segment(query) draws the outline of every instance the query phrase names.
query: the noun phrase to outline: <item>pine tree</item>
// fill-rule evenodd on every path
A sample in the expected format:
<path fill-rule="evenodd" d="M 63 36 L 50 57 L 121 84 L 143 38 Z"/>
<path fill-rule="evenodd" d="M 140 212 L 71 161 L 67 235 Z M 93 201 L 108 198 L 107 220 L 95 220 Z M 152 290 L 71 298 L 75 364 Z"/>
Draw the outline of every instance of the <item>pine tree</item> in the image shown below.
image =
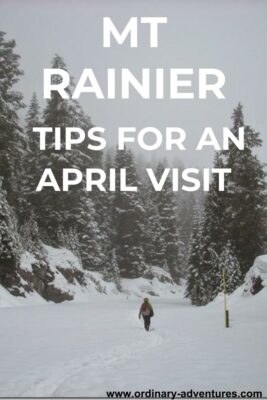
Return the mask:
<path fill-rule="evenodd" d="M 163 229 L 160 222 L 160 217 L 157 206 L 155 203 L 154 198 L 155 193 L 150 181 L 144 181 L 141 186 L 140 191 L 144 205 L 145 211 L 145 222 L 144 241 L 144 245 L 145 259 L 147 264 L 151 266 L 158 266 L 163 268 L 164 265 L 167 264 L 166 257 L 166 244 L 164 240 L 163 233 Z"/>
<path fill-rule="evenodd" d="M 20 280 L 17 270 L 22 249 L 17 226 L 17 219 L 13 207 L 18 207 L 21 201 L 21 192 L 20 188 L 23 156 L 26 148 L 26 142 L 19 124 L 18 112 L 24 105 L 22 101 L 22 93 L 12 90 L 22 73 L 19 67 L 19 57 L 14 51 L 16 44 L 14 40 L 6 41 L 4 32 L 0 32 L 0 284 L 10 289 L 19 286 Z"/>
<path fill-rule="evenodd" d="M 26 146 L 25 138 L 19 125 L 18 112 L 24 105 L 22 101 L 22 95 L 20 92 L 11 90 L 18 81 L 20 76 L 23 74 L 19 67 L 19 57 L 14 51 L 16 44 L 14 40 L 5 40 L 5 33 L 0 31 L 0 133 L 0 167 L 1 175 L 4 179 L 3 183 L 3 187 L 7 192 L 7 198 L 9 203 L 15 206 L 19 203 L 20 197 L 20 176 L 22 168 L 21 163 Z"/>
<path fill-rule="evenodd" d="M 113 249 L 108 253 L 108 262 L 106 263 L 106 267 L 104 275 L 104 279 L 109 282 L 113 282 L 119 291 L 123 290 L 122 289 L 120 276 L 120 272 L 117 259 L 116 251 L 117 250 Z"/>
<path fill-rule="evenodd" d="M 23 249 L 28 251 L 34 254 L 36 253 L 40 253 L 42 251 L 42 247 L 40 237 L 38 224 L 37 223 L 35 214 L 33 210 L 31 210 L 27 219 L 24 220 L 24 222 L 21 227 L 19 233 L 20 231 L 21 240 L 23 247 Z"/>
<path fill-rule="evenodd" d="M 177 206 L 175 196 L 172 190 L 172 185 L 170 180 L 167 176 L 163 189 L 159 192 L 155 192 L 154 197 L 154 201 L 156 205 L 159 216 L 160 225 L 162 229 L 162 237 L 164 241 L 165 245 L 165 258 L 167 262 L 171 275 L 174 281 L 178 283 L 181 275 L 181 263 L 182 265 L 180 249 L 181 245 L 178 228 L 177 219 Z M 162 175 L 165 166 L 161 163 L 157 166 L 156 177 L 158 181 Z"/>
<path fill-rule="evenodd" d="M 47 105 L 44 111 L 44 125 L 50 127 L 59 127 L 62 131 L 62 150 L 55 150 L 54 134 L 48 134 L 46 140 L 46 150 L 41 151 L 39 162 L 42 172 L 47 168 L 51 168 L 56 179 L 60 187 L 62 187 L 62 168 L 73 167 L 73 153 L 65 150 L 64 141 L 65 127 L 74 126 L 77 119 L 75 104 L 70 100 L 62 99 L 59 93 L 53 92 L 50 99 L 47 101 Z M 39 204 L 38 211 L 39 224 L 46 229 L 51 240 L 51 244 L 56 244 L 58 234 L 57 233 L 60 225 L 64 225 L 66 218 L 66 213 L 70 211 L 74 195 L 70 192 L 55 192 L 53 188 L 46 188 L 35 195 Z M 66 70 L 66 65 L 60 56 L 56 55 L 52 62 L 52 67 Z M 55 74 L 52 79 L 53 84 L 59 83 L 59 77 Z M 39 181 L 34 182 L 35 188 Z M 38 181 L 41 177 L 39 175 Z"/>
<path fill-rule="evenodd" d="M 226 177 L 225 191 L 220 192 L 218 185 L 218 176 L 214 175 L 210 189 L 206 196 L 204 210 L 204 218 L 200 250 L 201 256 L 198 264 L 204 278 L 206 303 L 213 300 L 219 292 L 221 287 L 221 258 L 217 255 L 220 254 L 225 263 L 230 263 L 224 267 L 231 280 L 230 285 L 231 291 L 240 284 L 239 263 L 244 274 L 257 256 L 263 249 L 266 231 L 264 226 L 265 214 L 264 208 L 266 199 L 264 193 L 265 187 L 263 165 L 252 152 L 253 148 L 262 144 L 258 134 L 249 127 L 245 125 L 245 150 L 239 150 L 234 144 L 230 145 L 229 149 L 216 154 L 214 166 L 218 168 L 232 168 L 232 174 Z M 237 136 L 239 127 L 244 126 L 242 107 L 239 103 L 233 114 L 233 133 Z M 236 265 L 236 272 L 233 272 L 233 265 Z"/>
<path fill-rule="evenodd" d="M 113 248 L 114 244 L 115 233 L 112 218 L 112 210 L 114 198 L 114 193 L 109 190 L 110 181 L 110 177 L 109 172 L 111 168 L 114 168 L 114 161 L 110 152 L 111 151 L 107 151 L 104 167 L 104 170 L 106 174 L 106 180 L 104 186 L 106 190 L 105 192 L 101 192 L 99 197 L 101 201 L 101 207 L 99 206 L 99 202 L 97 202 L 98 207 L 98 219 L 101 233 L 102 237 L 103 247 L 103 251 L 107 256 Z"/>
<path fill-rule="evenodd" d="M 68 220 L 68 224 L 67 229 L 74 227 L 77 233 L 78 241 L 78 248 L 82 263 L 84 269 L 101 271 L 104 258 L 104 255 L 102 249 L 102 244 L 101 235 L 96 219 L 96 214 L 93 202 L 85 191 L 80 191 L 82 201 L 72 208 L 71 216 Z"/>
<path fill-rule="evenodd" d="M 233 170 L 227 181 L 227 195 L 226 214 L 228 229 L 228 238 L 236 250 L 236 255 L 238 258 L 243 276 L 253 264 L 255 257 L 263 252 L 266 238 L 266 230 L 264 224 L 266 217 L 266 197 L 264 192 L 266 188 L 264 166 L 253 152 L 255 148 L 261 146 L 261 140 L 258 133 L 253 130 L 250 126 L 244 124 L 243 108 L 240 103 L 234 111 L 232 116 L 233 124 L 232 132 L 237 136 L 239 127 L 245 126 L 245 146 L 244 150 L 240 150 L 232 144 L 225 152 L 226 161 L 225 166 Z"/>
<path fill-rule="evenodd" d="M 206 300 L 206 277 L 201 268 L 202 255 L 201 252 L 201 242 L 202 236 L 203 222 L 200 209 L 196 206 L 194 210 L 193 226 L 190 241 L 190 248 L 188 262 L 188 270 L 186 284 L 186 288 L 185 297 L 190 298 L 193 305 L 200 305 L 205 304 Z"/>
<path fill-rule="evenodd" d="M 41 119 L 40 108 L 36 94 L 37 93 L 33 93 L 25 120 L 26 120 L 26 126 L 25 130 L 28 137 L 28 142 L 29 148 L 33 154 L 34 154 L 39 151 L 39 136 L 38 134 L 33 132 L 33 128 L 36 127 L 40 127 L 42 124 Z"/>
<path fill-rule="evenodd" d="M 103 167 L 102 162 L 102 156 L 98 155 L 98 160 L 93 161 L 97 164 L 93 166 L 104 170 L 106 174 L 106 179 L 104 183 L 105 191 L 101 191 L 96 187 L 90 194 L 95 206 L 96 215 L 96 222 L 98 223 L 99 229 L 101 235 L 102 251 L 106 255 L 110 252 L 113 246 L 112 241 L 113 232 L 113 228 L 111 219 L 112 217 L 111 213 L 112 205 L 114 194 L 109 191 L 109 169 L 113 167 L 113 162 L 109 153 L 107 153 L 105 163 Z"/>
<path fill-rule="evenodd" d="M 187 192 L 177 192 L 176 198 L 177 204 L 177 219 L 179 228 L 180 236 L 181 247 L 180 252 L 182 256 L 182 260 L 181 271 L 182 276 L 185 276 L 188 263 L 188 259 L 190 250 L 190 239 L 193 227 L 194 214 L 192 211 L 195 207 L 196 201 L 196 197 L 193 193 Z"/>
<path fill-rule="evenodd" d="M 128 186 L 139 186 L 139 183 L 132 153 L 128 150 L 117 150 L 115 161 L 116 173 L 116 191 L 114 195 L 113 208 L 113 221 L 115 232 L 114 245 L 116 250 L 117 258 L 121 277 L 134 278 L 141 276 L 145 268 L 143 244 L 144 236 L 144 209 L 139 191 L 135 192 L 119 191 L 119 171 L 122 167 L 126 169 Z"/>
<path fill-rule="evenodd" d="M 219 264 L 221 272 L 221 276 L 224 269 L 226 284 L 226 290 L 227 294 L 230 294 L 241 285 L 241 278 L 242 276 L 239 263 L 232 247 L 230 241 L 228 241 L 225 246 L 224 249 L 221 254 L 219 260 Z"/>
<path fill-rule="evenodd" d="M 86 182 L 84 178 L 80 185 L 70 187 L 68 191 L 55 192 L 53 188 L 45 188 L 40 192 L 35 193 L 36 211 L 40 228 L 41 237 L 50 244 L 56 246 L 70 246 L 70 236 L 72 232 L 72 245 L 79 248 L 75 252 L 80 256 L 84 268 L 91 270 L 101 270 L 103 255 L 101 245 L 101 236 L 97 220 L 95 205 L 90 194 L 85 189 Z M 61 150 L 55 150 L 54 133 L 46 135 L 46 150 L 40 151 L 39 166 L 38 170 L 43 172 L 45 168 L 51 168 L 59 186 L 62 187 L 62 172 L 64 168 L 77 168 L 84 171 L 95 163 L 92 154 L 84 143 L 76 146 L 71 150 L 67 150 L 65 146 L 65 128 L 78 126 L 87 131 L 92 125 L 90 118 L 86 116 L 78 103 L 71 99 L 63 99 L 57 92 L 53 92 L 44 110 L 43 117 L 44 126 L 61 128 Z M 57 55 L 53 58 L 52 67 L 68 70 L 62 58 Z M 33 120 L 36 116 L 36 112 L 30 112 L 34 107 L 37 111 L 36 101 L 29 111 L 28 125 L 31 125 Z M 60 78 L 56 75 L 52 77 L 53 83 L 58 83 Z M 72 78 L 69 87 L 74 87 Z M 70 95 L 70 88 L 66 89 Z M 36 187 L 39 182 L 35 182 Z"/>
<path fill-rule="evenodd" d="M 65 127 L 79 126 L 80 118 L 84 121 L 84 115 L 78 103 L 70 99 L 62 99 L 58 92 L 53 92 L 50 99 L 47 102 L 44 112 L 44 125 L 50 127 L 57 127 L 61 128 L 61 150 L 55 150 L 55 138 L 53 133 L 47 134 L 46 143 L 46 150 L 42 150 L 40 154 L 40 167 L 43 172 L 45 168 L 51 168 L 59 186 L 62 187 L 62 172 L 64 168 L 73 168 L 77 167 L 84 171 L 83 166 L 91 160 L 89 156 L 78 148 L 70 150 L 66 150 L 65 145 Z M 85 191 L 83 190 L 85 183 L 83 182 L 78 186 L 72 187 L 66 192 L 55 192 L 53 188 L 45 188 L 40 192 L 35 195 L 38 201 L 38 216 L 40 225 L 46 229 L 52 241 L 56 245 L 58 228 L 61 226 L 65 229 L 69 229 L 73 220 L 72 214 L 76 212 L 76 208 L 80 209 L 80 203 L 85 199 Z M 66 65 L 60 56 L 56 55 L 53 60 L 52 65 L 53 68 L 60 68 L 66 70 Z M 53 83 L 59 83 L 59 78 L 56 74 L 52 79 Z M 73 80 L 71 79 L 70 87 L 73 87 Z M 70 88 L 66 89 L 70 95 Z M 37 186 L 38 182 L 33 183 Z"/>
<path fill-rule="evenodd" d="M 22 225 L 26 219 L 32 218 L 31 213 L 32 209 L 39 206 L 38 196 L 35 190 L 41 174 L 40 159 L 41 153 L 39 149 L 39 136 L 33 132 L 33 127 L 38 127 L 42 126 L 40 114 L 40 109 L 35 92 L 32 97 L 26 117 L 25 136 L 27 143 L 27 149 L 24 154 L 23 163 L 23 172 L 21 175 L 21 188 L 22 198 L 20 207 L 18 211 Z"/>
<path fill-rule="evenodd" d="M 226 191 L 219 191 L 219 178 L 217 174 L 213 175 L 213 176 L 209 191 L 206 195 L 204 203 L 206 220 L 205 223 L 206 229 L 208 229 L 211 240 L 210 245 L 211 248 L 216 251 L 217 254 L 220 254 L 227 240 L 227 236 L 228 232 L 227 230 L 226 209 Z M 215 157 L 214 164 L 214 168 L 221 169 L 219 168 L 224 168 L 224 158 L 222 152 L 216 152 Z"/>
<path fill-rule="evenodd" d="M 81 260 L 81 258 L 79 250 L 79 240 L 77 232 L 75 227 L 70 227 L 68 230 L 61 226 L 60 225 L 57 232 L 57 236 L 58 242 L 60 246 L 65 247 L 70 250 Z"/>
<path fill-rule="evenodd" d="M 6 287 L 10 287 L 12 284 L 16 275 L 16 269 L 18 265 L 20 256 L 22 252 L 22 248 L 19 236 L 17 231 L 17 227 L 15 213 L 9 205 L 7 201 L 7 195 L 6 191 L 2 187 L 2 183 L 3 179 L 1 177 L 0 182 L 0 284 Z"/>
<path fill-rule="evenodd" d="M 201 241 L 200 247 L 201 251 L 200 266 L 205 284 L 205 296 L 206 302 L 212 301 L 216 297 L 220 290 L 220 269 L 218 259 L 227 241 L 228 229 L 227 231 L 226 208 L 226 193 L 223 191 L 219 191 L 219 179 L 217 174 L 213 176 L 209 191 L 206 195 L 204 202 L 203 225 Z M 220 152 L 216 152 L 214 163 L 214 168 L 224 168 L 224 155 Z"/>

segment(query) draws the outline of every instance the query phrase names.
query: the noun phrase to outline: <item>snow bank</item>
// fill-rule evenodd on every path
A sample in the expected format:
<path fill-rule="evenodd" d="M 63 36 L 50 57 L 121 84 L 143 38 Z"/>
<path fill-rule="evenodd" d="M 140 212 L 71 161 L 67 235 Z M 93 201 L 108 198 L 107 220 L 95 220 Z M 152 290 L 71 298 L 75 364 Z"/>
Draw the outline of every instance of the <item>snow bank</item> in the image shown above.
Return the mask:
<path fill-rule="evenodd" d="M 55 270 L 59 268 L 61 268 L 67 270 L 82 270 L 81 264 L 77 256 L 76 256 L 69 250 L 65 248 L 54 248 L 50 246 L 44 245 L 43 246 L 43 247 L 46 253 L 46 258 L 48 262 L 51 269 Z"/>
<path fill-rule="evenodd" d="M 2 286 L 0 284 L 0 308 L 3 307 L 10 307 L 15 306 L 41 304 L 45 304 L 46 302 L 38 293 L 34 292 L 30 293 L 27 293 L 26 297 L 18 297 L 13 295 L 6 289 Z"/>
<path fill-rule="evenodd" d="M 122 283 L 121 281 L 123 292 L 128 296 L 133 296 L 138 297 L 151 296 L 162 297 L 167 298 L 177 296 L 177 294 L 182 295 L 183 291 L 183 287 L 178 285 L 174 284 L 168 275 L 169 282 L 162 282 L 161 278 L 163 277 L 158 273 L 156 277 L 155 275 L 152 279 L 139 278 L 135 279 L 122 279 Z M 166 272 L 162 270 L 163 274 L 166 274 Z M 160 270 L 160 268 L 157 269 Z"/>
<path fill-rule="evenodd" d="M 22 254 L 20 261 L 20 268 L 26 271 L 32 272 L 32 264 L 33 264 L 37 261 L 36 259 L 30 252 L 26 251 Z"/>
<path fill-rule="evenodd" d="M 240 311 L 248 314 L 250 313 L 259 316 L 266 307 L 267 295 L 267 255 L 257 256 L 253 265 L 247 273 L 245 277 L 244 283 L 231 294 L 227 298 L 227 303 L 230 307 L 230 311 L 233 307 L 234 308 Z M 220 292 L 213 302 L 209 303 L 205 308 L 216 308 L 219 303 L 223 304 L 224 300 L 224 295 Z M 231 311 L 230 313 L 230 321 L 231 319 Z"/>
<path fill-rule="evenodd" d="M 34 255 L 27 251 L 22 254 L 19 268 L 20 280 L 24 282 L 24 289 L 20 291 L 18 297 L 14 296 L 7 290 L 0 286 L 0 307 L 21 305 L 31 303 L 38 303 L 47 301 L 60 302 L 74 300 L 78 302 L 85 302 L 99 295 L 117 296 L 127 298 L 131 297 L 136 298 L 147 296 L 152 296 L 168 298 L 183 294 L 183 289 L 172 281 L 170 274 L 161 268 L 157 267 L 152 267 L 148 278 L 128 279 L 122 279 L 120 283 L 120 290 L 116 287 L 115 283 L 105 281 L 102 273 L 91 271 L 84 271 L 79 258 L 66 248 L 54 248 L 43 244 L 42 254 L 38 255 Z"/>
<path fill-rule="evenodd" d="M 243 294 L 246 295 L 255 295 L 262 290 L 262 289 L 267 287 L 267 255 L 263 255 L 256 258 L 254 264 L 251 268 L 246 275 L 245 280 L 245 282 L 243 286 Z"/>
<path fill-rule="evenodd" d="M 0 285 L 0 307 L 5 307 L 15 305 L 13 306 L 18 305 L 18 298 L 14 296 L 11 295 L 4 287 Z"/>

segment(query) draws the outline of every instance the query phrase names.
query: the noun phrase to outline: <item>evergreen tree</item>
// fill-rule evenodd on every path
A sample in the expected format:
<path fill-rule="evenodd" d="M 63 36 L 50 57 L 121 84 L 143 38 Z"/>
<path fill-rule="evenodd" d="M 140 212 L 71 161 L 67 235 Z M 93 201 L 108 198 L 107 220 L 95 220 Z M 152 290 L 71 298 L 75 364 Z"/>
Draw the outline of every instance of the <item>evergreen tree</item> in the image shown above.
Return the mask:
<path fill-rule="evenodd" d="M 46 188 L 34 195 L 37 202 L 36 209 L 41 233 L 43 240 L 49 240 L 50 244 L 56 246 L 61 245 L 70 246 L 70 240 L 69 235 L 72 231 L 72 245 L 78 246 L 76 253 L 80 256 L 84 269 L 99 270 L 102 264 L 103 256 L 101 245 L 101 236 L 97 220 L 95 205 L 90 195 L 85 188 L 86 183 L 84 178 L 80 185 L 74 187 L 70 187 L 68 191 L 55 192 L 53 188 Z M 65 144 L 65 133 L 66 127 L 73 127 L 78 126 L 87 131 L 92 127 L 90 118 L 86 116 L 77 102 L 71 99 L 63 99 L 57 92 L 53 92 L 44 110 L 44 125 L 50 127 L 57 127 L 61 128 L 61 150 L 55 150 L 55 138 L 53 133 L 47 134 L 46 143 L 46 150 L 41 151 L 39 159 L 40 170 L 47 168 L 51 168 L 59 186 L 62 187 L 62 172 L 64 168 L 77 168 L 84 172 L 89 167 L 93 165 L 95 161 L 92 157 L 92 151 L 89 151 L 84 143 L 73 147 L 72 150 L 67 150 Z M 53 60 L 52 67 L 67 70 L 66 65 L 60 56 L 56 55 Z M 54 84 L 59 83 L 59 77 L 56 75 L 51 78 Z M 28 123 L 32 122 L 34 113 L 30 113 Z M 74 86 L 72 78 L 69 87 L 72 88 Z M 38 182 L 33 183 L 36 187 Z M 62 242 L 65 237 L 66 243 Z"/>
<path fill-rule="evenodd" d="M 47 101 L 47 105 L 44 111 L 44 125 L 50 127 L 57 127 L 61 128 L 61 150 L 55 150 L 55 137 L 53 133 L 46 135 L 46 150 L 41 151 L 39 160 L 41 171 L 43 171 L 47 168 L 51 168 L 56 179 L 60 187 L 62 187 L 62 172 L 63 168 L 68 168 L 73 167 L 73 155 L 71 151 L 65 150 L 64 142 L 65 130 L 66 127 L 76 126 L 77 117 L 75 103 L 70 100 L 63 99 L 57 91 L 51 93 L 51 98 Z M 67 192 L 55 192 L 53 188 L 46 188 L 36 194 L 38 205 L 38 216 L 40 225 L 46 229 L 51 240 L 51 244 L 57 244 L 58 230 L 61 225 L 63 226 L 71 207 L 73 205 L 74 189 Z M 66 65 L 60 56 L 56 55 L 53 60 L 52 64 L 52 68 L 60 68 L 66 70 Z M 57 74 L 52 77 L 52 83 L 59 83 L 60 79 Z M 37 181 L 33 183 L 36 187 L 41 176 L 40 174 Z"/>
<path fill-rule="evenodd" d="M 106 281 L 115 283 L 116 286 L 119 291 L 123 290 L 122 289 L 120 276 L 120 272 L 119 268 L 115 249 L 112 249 L 108 254 L 108 261 L 106 264 L 106 268 L 104 274 L 104 278 Z"/>
<path fill-rule="evenodd" d="M 226 213 L 226 191 L 219 191 L 219 178 L 217 174 L 214 174 L 212 180 L 209 191 L 206 195 L 204 203 L 205 215 L 205 231 L 208 232 L 211 240 L 210 243 L 210 247 L 218 254 L 220 254 L 227 240 L 227 223 L 225 215 Z M 216 152 L 215 157 L 214 164 L 214 168 L 221 169 L 219 168 L 224 168 L 223 154 L 220 152 Z"/>
<path fill-rule="evenodd" d="M 34 93 L 31 99 L 28 111 L 25 119 L 26 121 L 26 126 L 25 131 L 28 137 L 28 144 L 29 148 L 33 154 L 37 153 L 39 150 L 39 143 L 40 143 L 38 134 L 33 132 L 33 128 L 42 126 L 40 110 L 40 108 L 36 94 L 37 93 Z"/>
<path fill-rule="evenodd" d="M 113 208 L 113 222 L 115 231 L 114 244 L 116 250 L 117 258 L 121 277 L 134 278 L 141 276 L 145 268 L 143 244 L 144 240 L 144 209 L 139 191 L 135 192 L 120 191 L 119 178 L 119 170 L 125 167 L 127 175 L 127 186 L 139 186 L 139 183 L 132 153 L 128 150 L 117 150 L 115 161 L 116 173 L 116 191 L 114 195 Z"/>
<path fill-rule="evenodd" d="M 2 187 L 3 180 L 1 177 L 0 182 L 0 284 L 6 287 L 10 287 L 15 276 L 16 271 L 19 261 L 22 250 L 20 239 L 17 231 L 17 227 L 15 213 L 9 205 L 7 201 L 7 195 L 6 191 Z"/>
<path fill-rule="evenodd" d="M 172 277 L 174 281 L 178 283 L 181 275 L 181 267 L 182 263 L 180 250 L 181 244 L 179 237 L 179 233 L 177 223 L 177 206 L 175 196 L 172 190 L 172 185 L 170 180 L 167 176 L 163 189 L 159 192 L 155 192 L 154 197 L 154 201 L 156 205 L 159 216 L 160 225 L 162 229 L 162 237 L 164 241 L 165 247 L 165 258 Z M 158 181 L 161 177 L 165 166 L 161 163 L 157 166 L 156 177 Z"/>
<path fill-rule="evenodd" d="M 33 210 L 31 210 L 27 219 L 24 220 L 24 222 L 21 227 L 19 233 L 20 231 L 21 240 L 23 247 L 23 249 L 28 251 L 34 254 L 37 253 L 39 254 L 42 250 L 42 247 L 40 239 L 39 228 L 37 223 L 35 214 Z"/>
<path fill-rule="evenodd" d="M 201 260 L 200 264 L 203 275 L 205 275 L 205 297 L 207 302 L 212 300 L 216 297 L 220 290 L 220 270 L 218 260 L 218 254 L 220 254 L 226 242 L 227 232 L 227 224 L 225 216 L 225 205 L 226 207 L 225 196 L 226 196 L 224 191 L 219 191 L 219 178 L 217 174 L 213 176 L 209 191 L 206 195 L 204 203 L 204 215 L 201 243 Z M 223 168 L 223 157 L 222 153 L 218 152 L 215 154 L 214 168 Z"/>
<path fill-rule="evenodd" d="M 33 127 L 38 127 L 42 126 L 40 114 L 40 109 L 35 92 L 32 97 L 26 117 L 25 135 L 27 143 L 27 149 L 25 152 L 23 160 L 23 173 L 21 176 L 21 185 L 22 199 L 19 211 L 20 220 L 22 225 L 26 219 L 32 219 L 31 211 L 33 207 L 35 208 L 39 206 L 38 196 L 35 190 L 41 174 L 40 159 L 41 153 L 39 147 L 39 135 L 33 132 Z"/>
<path fill-rule="evenodd" d="M 111 211 L 114 194 L 109 191 L 109 170 L 114 167 L 112 159 L 109 152 L 106 154 L 106 158 L 104 166 L 101 166 L 102 161 L 100 155 L 96 161 L 96 167 L 100 168 L 104 170 L 106 174 L 106 179 L 103 185 L 105 187 L 105 191 L 101 191 L 97 188 L 90 194 L 94 202 L 95 206 L 96 216 L 96 220 L 98 224 L 101 235 L 101 239 L 103 252 L 106 256 L 110 252 L 113 247 L 112 241 L 113 236 L 112 215 Z"/>
<path fill-rule="evenodd" d="M 100 231 L 98 225 L 96 221 L 96 213 L 95 208 L 93 202 L 90 198 L 86 192 L 81 190 L 80 192 L 82 201 L 79 202 L 75 208 L 73 208 L 73 212 L 71 217 L 68 222 L 70 227 L 75 227 L 77 234 L 79 243 L 78 247 L 83 267 L 89 270 L 96 270 L 101 271 L 104 258 L 104 255 L 102 249 L 102 240 Z"/>
<path fill-rule="evenodd" d="M 195 209 L 196 197 L 193 193 L 187 192 L 183 192 L 179 191 L 176 196 L 177 204 L 177 219 L 179 228 L 181 243 L 181 247 L 180 252 L 182 256 L 182 260 L 181 271 L 182 276 L 185 276 L 188 263 L 188 259 L 190 250 L 190 238 L 192 233 L 193 227 L 194 213 L 191 211 Z"/>
<path fill-rule="evenodd" d="M 238 133 L 238 128 L 244 126 L 245 130 L 245 146 L 244 150 L 239 150 L 235 145 L 231 144 L 228 151 L 224 151 L 226 159 L 225 164 L 226 168 L 231 168 L 232 172 L 227 181 L 227 193 L 226 214 L 228 229 L 227 240 L 228 238 L 236 250 L 236 255 L 238 258 L 243 276 L 253 264 L 255 257 L 263 252 L 266 238 L 266 230 L 264 223 L 266 216 L 266 199 L 265 192 L 266 186 L 265 179 L 264 166 L 253 152 L 255 148 L 261 146 L 261 140 L 258 133 L 253 130 L 250 126 L 244 124 L 243 108 L 240 103 L 233 113 L 232 117 L 233 125 L 232 131 L 237 137 Z"/>
<path fill-rule="evenodd" d="M 204 278 L 206 302 L 213 300 L 219 292 L 221 287 L 221 259 L 218 254 L 222 256 L 224 261 L 230 264 L 224 267 L 231 279 L 230 290 L 234 290 L 240 282 L 239 269 L 239 263 L 244 274 L 253 263 L 254 259 L 263 249 L 265 237 L 264 218 L 265 198 L 264 191 L 265 187 L 263 165 L 252 152 L 253 148 L 262 144 L 258 134 L 249 127 L 245 125 L 245 150 L 239 150 L 234 144 L 230 144 L 229 149 L 216 154 L 214 168 L 231 168 L 232 173 L 226 177 L 225 191 L 219 191 L 217 174 L 214 176 L 208 193 L 205 200 L 203 229 L 201 238 L 199 267 Z M 239 103 L 233 114 L 233 133 L 237 136 L 239 127 L 244 126 L 242 107 Z M 236 272 L 231 271 L 234 264 L 236 268 Z M 231 245 L 235 249 L 234 253 Z"/>
<path fill-rule="evenodd" d="M 58 243 L 70 250 L 81 260 L 81 257 L 79 251 L 79 240 L 77 232 L 75 227 L 71 227 L 67 230 L 66 230 L 61 226 L 58 230 L 57 234 L 58 234 Z"/>
<path fill-rule="evenodd" d="M 155 193 L 150 181 L 147 180 L 142 183 L 140 190 L 144 205 L 145 209 L 145 222 L 144 241 L 144 245 L 145 259 L 147 264 L 151 266 L 158 266 L 163 268 L 166 263 L 167 265 L 166 256 L 166 244 L 164 240 L 163 233 L 163 229 L 160 222 L 160 217 L 157 206 L 155 203 L 154 198 Z"/>
<path fill-rule="evenodd" d="M 70 99 L 63 99 L 58 92 L 52 92 L 51 97 L 47 102 L 44 112 L 44 125 L 50 127 L 57 127 L 61 128 L 61 150 L 55 150 L 55 137 L 53 133 L 47 134 L 46 143 L 46 150 L 41 151 L 40 158 L 40 165 L 42 172 L 46 168 L 51 168 L 58 184 L 62 189 L 62 172 L 64 168 L 80 168 L 90 161 L 90 157 L 78 148 L 70 150 L 66 150 L 65 145 L 65 127 L 80 126 L 80 118 L 84 121 L 84 115 L 78 103 Z M 72 215 L 75 211 L 75 207 L 80 207 L 79 202 L 82 201 L 80 189 L 84 189 L 84 182 L 79 186 L 72 187 L 66 192 L 55 192 L 53 188 L 46 188 L 37 194 L 39 205 L 39 215 L 40 225 L 46 227 L 52 239 L 56 240 L 58 227 L 61 226 L 69 228 L 69 219 L 73 221 Z M 66 65 L 60 56 L 56 55 L 53 60 L 52 65 L 53 68 L 60 68 L 66 70 Z M 52 83 L 59 83 L 60 78 L 56 74 L 52 78 Z M 73 87 L 73 80 L 71 79 L 70 87 Z M 67 89 L 70 96 L 70 88 Z M 37 186 L 38 181 L 33 184 Z"/>
<path fill-rule="evenodd" d="M 106 180 L 104 184 L 106 191 L 104 192 L 99 192 L 99 198 L 101 201 L 101 207 L 99 206 L 99 202 L 96 203 L 98 207 L 98 219 L 101 233 L 103 240 L 103 250 L 105 255 L 109 255 L 110 251 L 114 248 L 114 243 L 115 233 L 112 218 L 112 210 L 114 198 L 114 193 L 109 190 L 110 181 L 110 177 L 109 172 L 111 168 L 114 168 L 114 162 L 111 155 L 110 151 L 107 151 L 104 167 L 104 170 L 106 174 Z M 110 257 L 105 258 L 110 262 Z"/>
<path fill-rule="evenodd" d="M 190 298 L 192 304 L 197 305 L 201 305 L 206 303 L 207 280 L 206 276 L 201 269 L 202 263 L 201 243 L 202 237 L 203 221 L 200 209 L 196 206 L 194 211 L 193 226 L 190 241 L 190 248 L 188 262 L 188 270 L 186 284 L 186 288 L 185 297 Z"/>
<path fill-rule="evenodd" d="M 19 67 L 19 57 L 14 51 L 16 44 L 14 40 L 5 40 L 5 33 L 0 31 L 0 167 L 1 175 L 4 179 L 3 183 L 3 187 L 7 192 L 7 198 L 9 203 L 15 206 L 19 203 L 20 197 L 20 175 L 21 171 L 23 154 L 26 148 L 26 143 L 19 125 L 19 121 L 17 112 L 23 107 L 22 96 L 20 92 L 12 90 L 13 86 L 17 83 L 22 73 Z"/>
<path fill-rule="evenodd" d="M 219 264 L 221 272 L 221 276 L 223 273 L 223 269 L 225 274 L 226 288 L 226 294 L 230 294 L 241 285 L 241 276 L 242 276 L 239 263 L 236 256 L 235 255 L 232 247 L 230 242 L 228 241 L 225 246 L 224 249 L 221 254 L 219 260 Z"/>

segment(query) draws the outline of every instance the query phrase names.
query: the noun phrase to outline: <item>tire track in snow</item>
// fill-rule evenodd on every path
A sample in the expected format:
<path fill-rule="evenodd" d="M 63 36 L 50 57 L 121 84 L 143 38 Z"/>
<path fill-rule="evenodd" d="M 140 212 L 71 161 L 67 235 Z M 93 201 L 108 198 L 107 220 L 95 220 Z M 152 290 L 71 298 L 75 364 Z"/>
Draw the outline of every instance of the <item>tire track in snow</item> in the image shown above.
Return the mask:
<path fill-rule="evenodd" d="M 162 344 L 164 340 L 164 336 L 154 331 L 148 332 L 144 331 L 138 335 L 141 338 L 136 342 L 129 344 L 124 344 L 112 347 L 110 350 L 104 353 L 98 353 L 91 356 L 85 356 L 82 361 L 81 358 L 76 359 L 55 368 L 46 376 L 37 376 L 31 384 L 24 390 L 19 393 L 19 396 L 27 397 L 28 396 L 58 396 L 66 393 L 67 386 L 73 389 L 73 385 L 81 383 L 78 376 L 86 372 L 88 377 L 92 376 L 92 371 L 101 369 L 105 367 L 111 366 L 122 363 L 128 360 L 137 358 L 139 354 L 142 354 Z M 133 318 L 131 318 L 133 327 L 136 327 L 136 322 L 134 323 Z"/>

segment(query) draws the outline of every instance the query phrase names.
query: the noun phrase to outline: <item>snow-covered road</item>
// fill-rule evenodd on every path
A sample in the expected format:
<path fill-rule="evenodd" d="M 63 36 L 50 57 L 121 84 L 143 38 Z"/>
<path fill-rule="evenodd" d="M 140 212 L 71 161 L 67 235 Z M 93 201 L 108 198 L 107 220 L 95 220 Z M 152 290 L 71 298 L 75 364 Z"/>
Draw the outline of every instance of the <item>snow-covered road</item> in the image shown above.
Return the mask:
<path fill-rule="evenodd" d="M 231 329 L 225 329 L 223 325 L 223 307 L 221 302 L 200 308 L 190 306 L 187 301 L 181 299 L 173 300 L 156 299 L 152 301 L 155 311 L 151 332 L 143 331 L 142 322 L 138 320 L 139 301 L 105 296 L 98 296 L 88 303 L 71 303 L 5 308 L 0 309 L 1 330 L 0 335 L 0 396 L 105 396 L 107 390 L 207 390 L 261 390 L 267 396 L 267 345 L 266 295 L 264 291 L 254 297 L 246 298 L 234 297 L 230 308 L 231 314 Z"/>

